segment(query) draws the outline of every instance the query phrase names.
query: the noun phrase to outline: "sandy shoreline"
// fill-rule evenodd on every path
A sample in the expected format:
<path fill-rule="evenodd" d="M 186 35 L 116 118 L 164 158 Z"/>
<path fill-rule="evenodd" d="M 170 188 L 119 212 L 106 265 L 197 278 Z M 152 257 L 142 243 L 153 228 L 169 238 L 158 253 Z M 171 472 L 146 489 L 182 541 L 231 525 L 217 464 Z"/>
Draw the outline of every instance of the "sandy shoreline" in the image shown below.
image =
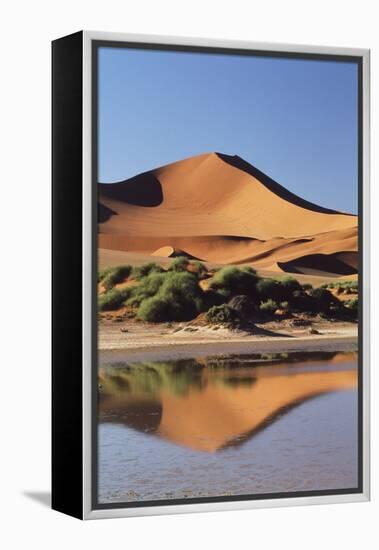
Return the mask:
<path fill-rule="evenodd" d="M 309 334 L 303 331 L 281 331 L 275 332 L 265 331 L 269 334 L 251 334 L 223 329 L 216 332 L 208 330 L 193 332 L 178 332 L 174 333 L 170 330 L 162 330 L 162 327 L 140 327 L 136 330 L 133 326 L 121 327 L 116 324 L 100 324 L 99 329 L 99 340 L 98 345 L 100 362 L 115 360 L 131 360 L 136 361 L 176 359 L 219 354 L 244 354 L 270 352 L 309 351 L 351 351 L 356 349 L 358 341 L 356 325 L 344 323 L 337 323 L 333 326 L 318 328 L 320 334 Z"/>

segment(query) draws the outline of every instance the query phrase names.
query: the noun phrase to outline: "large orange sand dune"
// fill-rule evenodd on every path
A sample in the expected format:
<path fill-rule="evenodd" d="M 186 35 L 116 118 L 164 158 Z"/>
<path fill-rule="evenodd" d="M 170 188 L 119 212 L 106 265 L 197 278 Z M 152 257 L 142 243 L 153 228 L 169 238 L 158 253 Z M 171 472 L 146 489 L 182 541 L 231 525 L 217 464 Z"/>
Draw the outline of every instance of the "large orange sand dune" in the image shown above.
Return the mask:
<path fill-rule="evenodd" d="M 262 270 L 316 274 L 349 275 L 357 272 L 357 216 L 326 209 L 308 202 L 294 195 L 239 157 L 212 153 L 189 158 L 145 173 L 120 183 L 99 185 L 99 247 L 103 249 L 133 252 L 163 256 L 183 254 L 217 264 L 248 263 Z"/>

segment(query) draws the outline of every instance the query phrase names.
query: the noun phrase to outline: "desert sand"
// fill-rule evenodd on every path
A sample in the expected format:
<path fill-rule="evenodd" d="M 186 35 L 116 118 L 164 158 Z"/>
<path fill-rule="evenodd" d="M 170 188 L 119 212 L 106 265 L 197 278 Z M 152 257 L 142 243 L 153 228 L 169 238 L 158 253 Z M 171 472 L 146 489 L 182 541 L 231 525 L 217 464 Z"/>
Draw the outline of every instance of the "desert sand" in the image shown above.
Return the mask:
<path fill-rule="evenodd" d="M 350 276 L 357 273 L 357 243 L 358 221 L 357 216 L 324 208 L 308 202 L 293 194 L 238 156 L 211 153 L 189 158 L 155 169 L 119 183 L 99 185 L 99 245 L 103 265 L 109 260 L 112 266 L 112 253 L 119 258 L 125 253 L 163 259 L 183 254 L 214 264 L 251 264 L 258 270 L 276 273 L 287 272 L 321 277 Z"/>
<path fill-rule="evenodd" d="M 133 320 L 117 322 L 103 319 L 98 326 L 98 345 L 101 361 L 114 360 L 121 356 L 124 361 L 139 361 L 175 359 L 217 354 L 241 354 L 290 351 L 354 351 L 357 346 L 357 325 L 349 322 L 334 322 L 322 321 L 312 323 L 312 328 L 318 332 L 311 335 L 309 327 L 298 327 L 282 326 L 282 322 L 257 324 L 252 333 L 220 326 L 216 330 L 211 326 L 197 326 L 191 323 L 171 323 L 167 325 L 144 323 L 137 323 Z"/>

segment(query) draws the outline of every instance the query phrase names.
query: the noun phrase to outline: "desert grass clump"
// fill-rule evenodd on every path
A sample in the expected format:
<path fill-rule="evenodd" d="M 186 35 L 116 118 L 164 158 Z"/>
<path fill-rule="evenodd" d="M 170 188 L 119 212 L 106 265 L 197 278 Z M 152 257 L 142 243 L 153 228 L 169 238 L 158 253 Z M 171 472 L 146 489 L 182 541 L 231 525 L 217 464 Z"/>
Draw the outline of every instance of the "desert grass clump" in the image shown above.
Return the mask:
<path fill-rule="evenodd" d="M 109 266 L 98 270 L 97 281 L 99 283 L 105 278 L 108 273 L 112 271 L 113 268 Z"/>
<path fill-rule="evenodd" d="M 254 269 L 249 267 L 238 268 L 234 266 L 228 266 L 217 271 L 210 282 L 209 288 L 221 292 L 224 296 L 229 298 L 235 295 L 243 295 L 254 296 L 257 294 L 256 285 L 259 278 L 258 277 Z"/>
<path fill-rule="evenodd" d="M 206 278 L 208 274 L 208 272 L 207 268 L 204 263 L 198 260 L 192 260 L 190 263 L 190 270 L 196 274 L 200 280 Z"/>
<path fill-rule="evenodd" d="M 107 311 L 116 310 L 120 308 L 124 304 L 128 297 L 130 293 L 130 289 L 128 288 L 119 290 L 114 288 L 104 294 L 100 295 L 98 299 L 98 311 Z"/>
<path fill-rule="evenodd" d="M 189 259 L 184 256 L 179 256 L 173 260 L 170 265 L 168 269 L 169 271 L 176 272 L 183 272 L 187 271 L 190 264 Z"/>
<path fill-rule="evenodd" d="M 209 309 L 206 314 L 206 318 L 209 323 L 216 324 L 229 324 L 233 322 L 236 317 L 236 313 L 233 308 L 226 304 L 223 304 L 218 306 L 214 306 Z"/>
<path fill-rule="evenodd" d="M 134 279 L 139 280 L 151 274 L 152 273 L 163 273 L 164 269 L 158 264 L 154 262 L 151 262 L 143 264 L 140 266 L 135 266 L 132 270 L 131 275 Z"/>
<path fill-rule="evenodd" d="M 329 282 L 322 285 L 321 284 L 321 288 L 332 289 L 336 290 L 337 294 L 345 293 L 346 294 L 358 294 L 359 284 L 358 286 L 358 281 L 350 280 L 345 281 Z"/>
<path fill-rule="evenodd" d="M 132 266 L 128 265 L 121 265 L 109 269 L 102 279 L 102 283 L 105 289 L 108 290 L 112 289 L 115 285 L 120 283 L 124 281 L 124 280 L 128 278 L 132 270 Z"/>
<path fill-rule="evenodd" d="M 152 271 L 146 276 L 140 279 L 139 283 L 131 288 L 129 297 L 127 301 L 127 305 L 134 306 L 140 306 L 143 301 L 156 295 L 163 284 L 167 275 L 166 273 L 160 273 Z"/>

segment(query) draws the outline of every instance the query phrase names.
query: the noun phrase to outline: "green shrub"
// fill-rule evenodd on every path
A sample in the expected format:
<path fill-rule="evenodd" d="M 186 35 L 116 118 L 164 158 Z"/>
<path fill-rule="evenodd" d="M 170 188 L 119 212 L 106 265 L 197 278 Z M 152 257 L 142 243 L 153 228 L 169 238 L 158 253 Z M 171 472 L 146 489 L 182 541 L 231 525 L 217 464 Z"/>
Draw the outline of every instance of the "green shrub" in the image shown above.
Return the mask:
<path fill-rule="evenodd" d="M 173 305 L 164 299 L 160 298 L 156 296 L 153 296 L 143 301 L 140 306 L 137 313 L 138 318 L 142 319 L 142 320 L 155 323 L 160 322 L 164 322 L 168 320 L 172 320 L 176 317 L 175 313 L 173 309 Z"/>
<path fill-rule="evenodd" d="M 206 318 L 208 322 L 216 324 L 230 324 L 235 319 L 236 315 L 234 310 L 228 304 L 223 304 L 218 306 L 214 306 L 209 309 L 206 314 Z"/>
<path fill-rule="evenodd" d="M 129 277 L 129 276 L 133 268 L 129 265 L 121 265 L 108 269 L 107 273 L 103 276 L 102 281 L 103 285 L 106 290 L 110 290 L 117 284 L 122 282 Z"/>
<path fill-rule="evenodd" d="M 188 259 L 187 258 L 183 256 L 179 256 L 172 261 L 168 269 L 169 271 L 178 272 L 186 272 L 190 263 Z"/>
<path fill-rule="evenodd" d="M 358 314 L 358 310 L 359 302 L 358 298 L 354 298 L 344 302 L 344 306 L 347 307 L 356 317 Z"/>
<path fill-rule="evenodd" d="M 268 300 L 261 303 L 259 307 L 260 311 L 264 313 L 274 314 L 277 309 L 278 309 L 278 305 L 274 300 L 270 299 L 268 299 Z"/>
<path fill-rule="evenodd" d="M 194 271 L 197 275 L 199 279 L 203 279 L 207 277 L 208 272 L 207 268 L 204 263 L 198 260 L 194 260 L 189 263 L 194 267 Z"/>
<path fill-rule="evenodd" d="M 154 262 L 149 262 L 151 263 L 146 263 L 140 266 L 138 266 L 134 267 L 131 274 L 133 278 L 138 280 L 142 278 L 147 276 L 152 273 L 160 273 L 164 272 L 164 269 L 158 264 Z"/>
<path fill-rule="evenodd" d="M 155 274 L 156 281 L 151 282 L 147 288 L 137 289 L 133 292 L 132 301 L 143 294 L 137 314 L 138 317 L 144 320 L 153 322 L 190 320 L 196 316 L 202 311 L 204 306 L 203 293 L 202 289 L 199 287 L 197 277 L 191 273 L 187 272 L 168 272 L 159 276 L 159 274 Z M 144 282 L 138 286 L 143 286 Z"/>
<path fill-rule="evenodd" d="M 97 279 L 98 283 L 101 282 L 104 278 L 113 268 L 108 266 L 108 267 L 103 268 L 99 270 L 98 269 L 98 274 Z"/>
<path fill-rule="evenodd" d="M 131 287 L 130 295 L 127 304 L 133 306 L 138 306 L 146 299 L 152 297 L 156 295 L 163 284 L 168 273 L 159 273 L 154 271 L 141 279 L 138 285 Z"/>
<path fill-rule="evenodd" d="M 346 293 L 350 293 L 354 294 L 358 293 L 358 287 L 359 289 L 358 281 L 346 280 L 348 281 L 327 282 L 329 283 L 322 284 L 320 288 L 331 289 L 336 289 L 338 294 L 343 292 Z"/>
<path fill-rule="evenodd" d="M 276 280 L 271 278 L 263 278 L 258 280 L 256 284 L 257 293 L 260 300 L 265 301 L 269 299 L 274 299 L 272 300 L 280 299 L 281 291 L 281 287 L 280 283 Z"/>
<path fill-rule="evenodd" d="M 159 291 L 160 296 L 172 302 L 182 304 L 183 309 L 187 310 L 188 314 L 182 318 L 191 317 L 189 311 L 193 312 L 193 317 L 202 310 L 204 304 L 203 300 L 204 294 L 198 283 L 197 277 L 193 274 L 188 272 L 172 272 L 167 274 L 163 283 Z"/>
<path fill-rule="evenodd" d="M 120 289 L 112 289 L 104 294 L 98 297 L 98 310 L 103 311 L 116 310 L 120 308 L 128 297 L 130 293 L 130 288 Z"/>
<path fill-rule="evenodd" d="M 249 267 L 238 268 L 233 266 L 228 266 L 217 271 L 210 282 L 209 288 L 224 293 L 225 296 L 230 297 L 234 295 L 242 294 L 251 296 L 255 296 L 257 293 L 256 288 L 256 284 L 259 278 L 256 274 L 255 270 Z"/>
<path fill-rule="evenodd" d="M 289 301 L 293 293 L 294 292 L 303 288 L 298 281 L 292 277 L 288 276 L 280 280 L 278 280 L 271 278 L 263 278 L 259 280 L 256 285 L 257 292 L 260 300 L 265 301 L 270 299 L 277 302 Z"/>

